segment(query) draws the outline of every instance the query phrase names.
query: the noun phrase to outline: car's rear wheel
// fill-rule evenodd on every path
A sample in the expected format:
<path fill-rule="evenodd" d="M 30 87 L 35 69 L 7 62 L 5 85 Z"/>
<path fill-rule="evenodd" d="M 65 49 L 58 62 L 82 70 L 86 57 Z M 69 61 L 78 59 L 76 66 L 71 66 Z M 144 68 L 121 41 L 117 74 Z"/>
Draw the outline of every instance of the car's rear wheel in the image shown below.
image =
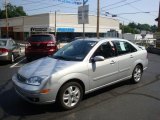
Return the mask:
<path fill-rule="evenodd" d="M 131 81 L 134 83 L 136 83 L 140 82 L 142 76 L 143 70 L 142 72 L 142 67 L 139 65 L 137 65 L 134 69 L 132 75 Z"/>
<path fill-rule="evenodd" d="M 78 105 L 81 100 L 83 95 L 83 91 L 81 85 L 79 83 L 75 82 L 69 82 L 62 86 L 59 92 L 57 101 L 61 107 L 65 110 L 69 110 L 74 108 Z"/>

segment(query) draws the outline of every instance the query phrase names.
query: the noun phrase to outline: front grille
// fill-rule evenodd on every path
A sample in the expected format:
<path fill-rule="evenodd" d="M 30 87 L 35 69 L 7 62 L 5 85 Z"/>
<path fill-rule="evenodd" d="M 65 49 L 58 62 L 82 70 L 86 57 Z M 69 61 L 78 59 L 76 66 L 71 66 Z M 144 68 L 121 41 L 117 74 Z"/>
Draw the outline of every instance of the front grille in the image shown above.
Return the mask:
<path fill-rule="evenodd" d="M 17 78 L 20 82 L 25 83 L 26 82 L 26 78 L 24 77 L 19 74 L 17 74 Z"/>

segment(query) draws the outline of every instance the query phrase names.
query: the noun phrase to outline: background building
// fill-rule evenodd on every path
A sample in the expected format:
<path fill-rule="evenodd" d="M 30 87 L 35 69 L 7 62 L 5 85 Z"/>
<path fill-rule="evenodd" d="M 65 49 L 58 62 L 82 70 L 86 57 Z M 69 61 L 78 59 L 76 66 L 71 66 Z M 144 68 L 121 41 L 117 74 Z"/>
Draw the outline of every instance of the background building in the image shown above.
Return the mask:
<path fill-rule="evenodd" d="M 9 37 L 11 37 L 16 40 L 26 40 L 28 36 L 32 34 L 43 33 L 50 33 L 54 34 L 55 32 L 55 14 L 53 13 L 44 13 L 46 14 L 41 14 L 29 16 L 20 17 L 10 18 L 8 20 L 8 25 Z M 82 35 L 83 29 L 82 24 L 78 24 L 78 18 L 77 14 L 71 14 L 57 13 L 56 18 L 56 23 L 57 39 L 61 40 L 65 40 L 70 39 L 77 37 L 81 37 Z M 119 27 L 119 21 L 115 19 L 110 18 L 103 16 L 105 17 L 100 17 L 100 37 L 119 37 L 119 35 L 121 32 L 120 28 Z M 97 17 L 94 15 L 90 15 L 89 18 L 89 24 L 86 24 L 85 27 L 85 33 L 87 37 L 96 37 L 96 31 Z M 5 19 L 1 19 L 0 22 L 0 37 L 5 37 L 6 35 L 6 21 Z"/>
<path fill-rule="evenodd" d="M 141 34 L 135 34 L 129 33 L 125 33 L 124 35 L 123 33 L 123 38 L 131 41 L 138 40 L 150 40 L 154 39 L 153 34 L 146 34 L 144 37 L 144 39 Z"/>

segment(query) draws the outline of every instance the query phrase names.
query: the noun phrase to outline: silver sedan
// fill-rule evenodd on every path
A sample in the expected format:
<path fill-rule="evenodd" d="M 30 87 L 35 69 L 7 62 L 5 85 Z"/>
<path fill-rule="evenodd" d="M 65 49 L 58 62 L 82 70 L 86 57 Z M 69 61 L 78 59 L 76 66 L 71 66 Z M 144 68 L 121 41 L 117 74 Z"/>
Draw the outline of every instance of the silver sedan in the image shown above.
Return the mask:
<path fill-rule="evenodd" d="M 4 39 L 0 38 L 0 61 L 11 61 L 9 62 L 13 63 L 17 57 L 21 55 L 21 50 L 20 45 L 16 43 L 13 39 L 9 38 L 2 38 Z"/>
<path fill-rule="evenodd" d="M 148 62 L 147 54 L 146 50 L 142 47 L 136 45 L 126 40 L 122 39 L 93 39 L 87 38 L 89 39 L 81 40 L 83 39 L 76 40 L 68 44 L 55 53 L 53 56 L 49 57 L 42 58 L 27 64 L 20 68 L 16 74 L 12 78 L 17 93 L 30 103 L 40 104 L 56 102 L 63 108 L 67 110 L 75 108 L 79 103 L 84 95 L 106 86 L 122 81 L 126 80 L 130 80 L 134 83 L 140 82 L 143 71 L 147 68 Z"/>

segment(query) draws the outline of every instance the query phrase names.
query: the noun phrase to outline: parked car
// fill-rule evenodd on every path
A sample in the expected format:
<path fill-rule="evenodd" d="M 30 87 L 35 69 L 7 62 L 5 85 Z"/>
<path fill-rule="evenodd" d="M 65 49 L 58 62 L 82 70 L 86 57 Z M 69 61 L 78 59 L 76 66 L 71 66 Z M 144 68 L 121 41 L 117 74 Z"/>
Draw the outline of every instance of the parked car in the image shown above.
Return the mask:
<path fill-rule="evenodd" d="M 58 48 L 57 47 L 56 41 L 54 35 L 50 34 L 39 34 L 37 35 L 32 35 L 28 38 L 28 42 L 25 48 L 25 55 L 27 60 L 30 61 L 33 59 L 31 58 L 38 58 L 47 56 L 51 55 L 56 52 Z"/>
<path fill-rule="evenodd" d="M 9 38 L 0 38 L 0 61 L 10 61 L 12 64 L 15 60 L 17 56 L 18 57 L 20 54 L 21 56 L 21 50 L 20 45 L 16 43 L 13 39 Z"/>
<path fill-rule="evenodd" d="M 39 104 L 54 102 L 56 101 L 61 107 L 67 110 L 75 108 L 79 103 L 84 95 L 106 86 L 122 81 L 130 79 L 134 83 L 140 82 L 143 71 L 147 68 L 148 61 L 147 54 L 146 50 L 126 40 L 122 39 L 94 39 L 89 38 L 85 39 L 76 40 L 68 44 L 55 53 L 52 57 L 46 57 L 27 64 L 22 67 L 18 70 L 18 73 L 14 75 L 12 79 L 16 90 L 19 95 L 29 102 Z"/>

